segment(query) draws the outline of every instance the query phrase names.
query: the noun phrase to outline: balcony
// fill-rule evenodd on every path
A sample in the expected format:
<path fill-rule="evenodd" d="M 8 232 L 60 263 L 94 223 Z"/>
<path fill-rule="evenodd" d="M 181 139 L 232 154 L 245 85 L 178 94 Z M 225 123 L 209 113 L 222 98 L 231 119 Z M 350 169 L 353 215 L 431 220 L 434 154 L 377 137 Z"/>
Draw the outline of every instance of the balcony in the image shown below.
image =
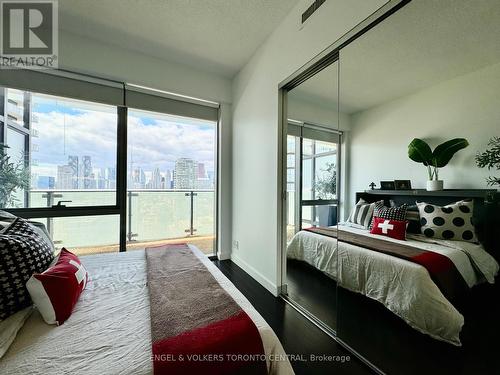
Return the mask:
<path fill-rule="evenodd" d="M 127 191 L 127 250 L 141 249 L 165 243 L 187 242 L 196 246 L 206 254 L 210 255 L 215 253 L 215 190 L 145 190 L 135 189 Z M 108 252 L 115 252 L 119 250 L 119 215 L 107 215 L 105 216 L 93 216 L 35 219 L 45 224 L 57 248 L 65 247 L 69 250 L 81 255 Z M 51 207 L 61 201 L 72 201 L 64 204 L 69 206 L 114 205 L 116 195 L 114 190 L 86 190 L 31 190 L 29 196 L 29 207 Z"/>

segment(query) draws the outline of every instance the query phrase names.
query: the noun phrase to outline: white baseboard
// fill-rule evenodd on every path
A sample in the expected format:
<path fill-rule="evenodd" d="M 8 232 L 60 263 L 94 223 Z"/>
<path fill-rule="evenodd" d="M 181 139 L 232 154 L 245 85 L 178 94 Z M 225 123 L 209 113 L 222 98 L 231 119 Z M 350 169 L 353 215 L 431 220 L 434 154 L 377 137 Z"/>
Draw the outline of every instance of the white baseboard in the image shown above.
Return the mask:
<path fill-rule="evenodd" d="M 231 257 L 232 261 L 246 272 L 264 287 L 275 296 L 278 296 L 278 290 L 277 286 L 259 272 L 253 267 L 233 253 L 232 252 Z"/>

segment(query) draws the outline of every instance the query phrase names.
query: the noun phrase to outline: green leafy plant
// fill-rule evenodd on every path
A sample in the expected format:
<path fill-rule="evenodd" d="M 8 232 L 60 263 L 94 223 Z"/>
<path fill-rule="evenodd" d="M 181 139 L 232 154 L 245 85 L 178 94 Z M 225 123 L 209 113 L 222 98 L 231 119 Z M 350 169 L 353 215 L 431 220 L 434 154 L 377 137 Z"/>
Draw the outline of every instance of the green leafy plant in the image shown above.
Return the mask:
<path fill-rule="evenodd" d="M 500 170 L 500 137 L 494 137 L 489 140 L 488 144 L 489 148 L 485 151 L 481 153 L 477 153 L 475 158 L 477 166 L 480 168 L 484 168 Z M 487 178 L 487 182 L 489 186 L 500 185 L 500 177 L 495 177 L 491 176 Z"/>
<path fill-rule="evenodd" d="M 24 155 L 16 161 L 13 161 L 11 157 L 7 152 L 8 146 L 0 143 L 0 207 L 15 206 L 19 200 L 12 194 L 18 189 L 29 189 L 30 185 L 30 176 L 28 168 L 26 168 L 24 160 L 25 160 Z"/>
<path fill-rule="evenodd" d="M 332 195 L 336 194 L 337 175 L 335 163 L 327 163 L 325 168 L 320 170 L 327 173 L 318 178 L 314 186 L 315 193 L 318 199 L 331 199 Z"/>
<path fill-rule="evenodd" d="M 410 159 L 427 167 L 428 171 L 429 180 L 439 180 L 439 168 L 445 167 L 459 150 L 466 148 L 469 144 L 467 140 L 463 138 L 456 138 L 445 142 L 437 146 L 433 151 L 426 141 L 416 138 L 408 145 L 408 155 Z"/>

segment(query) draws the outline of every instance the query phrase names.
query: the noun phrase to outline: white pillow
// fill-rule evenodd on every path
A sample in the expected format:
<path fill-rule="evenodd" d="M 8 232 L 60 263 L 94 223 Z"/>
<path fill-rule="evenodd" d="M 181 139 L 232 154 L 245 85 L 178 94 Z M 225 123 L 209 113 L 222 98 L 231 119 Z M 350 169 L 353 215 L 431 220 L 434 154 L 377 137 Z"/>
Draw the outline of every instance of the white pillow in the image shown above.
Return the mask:
<path fill-rule="evenodd" d="M 6 319 L 0 322 L 0 359 L 5 354 L 17 335 L 18 331 L 22 328 L 25 322 L 31 314 L 34 309 L 30 306 L 10 316 Z"/>

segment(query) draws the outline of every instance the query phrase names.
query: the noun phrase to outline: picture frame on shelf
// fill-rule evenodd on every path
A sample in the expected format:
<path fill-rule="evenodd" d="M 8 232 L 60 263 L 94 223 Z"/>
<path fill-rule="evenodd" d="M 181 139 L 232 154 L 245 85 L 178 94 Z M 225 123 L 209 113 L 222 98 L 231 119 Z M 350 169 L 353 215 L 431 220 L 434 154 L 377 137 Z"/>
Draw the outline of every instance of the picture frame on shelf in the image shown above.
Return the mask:
<path fill-rule="evenodd" d="M 383 190 L 395 190 L 395 181 L 380 181 L 380 189 Z"/>
<path fill-rule="evenodd" d="M 411 184 L 411 180 L 394 180 L 395 190 L 411 190 L 412 188 Z"/>

